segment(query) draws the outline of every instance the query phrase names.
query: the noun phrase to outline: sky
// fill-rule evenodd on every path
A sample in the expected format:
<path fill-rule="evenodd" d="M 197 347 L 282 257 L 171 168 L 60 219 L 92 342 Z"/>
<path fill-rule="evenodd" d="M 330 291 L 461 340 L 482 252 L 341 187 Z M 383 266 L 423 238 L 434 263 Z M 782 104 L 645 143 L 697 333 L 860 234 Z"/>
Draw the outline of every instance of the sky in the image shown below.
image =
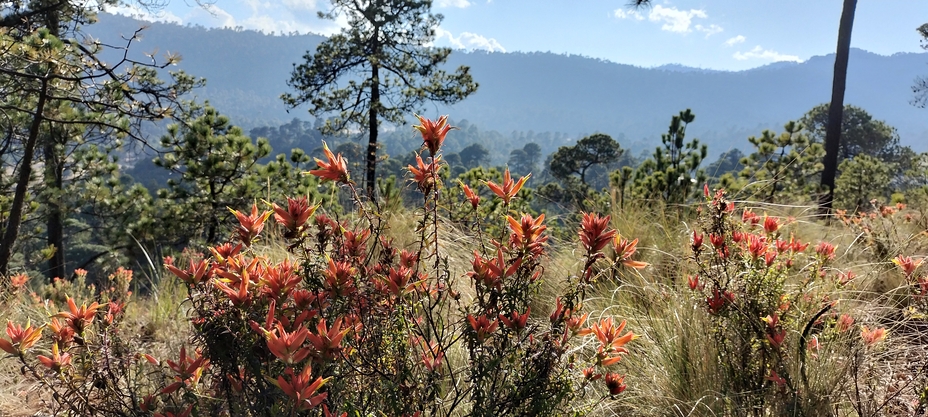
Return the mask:
<path fill-rule="evenodd" d="M 435 44 L 460 49 L 505 52 L 548 52 L 580 55 L 644 67 L 674 64 L 710 69 L 737 71 L 781 61 L 802 62 L 813 56 L 834 53 L 842 4 L 841 0 L 656 0 L 651 7 L 637 10 L 628 8 L 626 0 L 433 0 L 433 12 L 444 15 Z M 168 4 L 161 10 L 142 10 L 129 6 L 120 7 L 116 12 L 146 19 L 212 27 L 237 27 L 276 34 L 312 32 L 327 35 L 338 32 L 346 22 L 321 20 L 316 13 L 331 7 L 326 0 L 198 0 L 204 7 L 193 0 L 165 0 Z M 923 52 L 916 27 L 928 22 L 928 0 L 860 0 L 857 5 L 851 46 L 883 55 L 905 52 Z"/>

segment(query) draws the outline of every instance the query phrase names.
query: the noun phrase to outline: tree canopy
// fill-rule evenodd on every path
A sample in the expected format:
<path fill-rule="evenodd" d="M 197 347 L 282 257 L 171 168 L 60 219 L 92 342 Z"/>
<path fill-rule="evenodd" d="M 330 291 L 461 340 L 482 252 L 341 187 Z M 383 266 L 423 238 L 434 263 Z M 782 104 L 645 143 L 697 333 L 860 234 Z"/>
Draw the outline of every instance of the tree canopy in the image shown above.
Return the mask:
<path fill-rule="evenodd" d="M 422 112 L 421 105 L 426 102 L 453 103 L 461 100 L 476 91 L 477 87 L 466 66 L 459 66 L 453 74 L 440 68 L 451 52 L 450 48 L 431 47 L 436 29 L 444 16 L 431 13 L 431 0 L 332 0 L 332 9 L 319 15 L 327 19 L 346 18 L 348 27 L 320 44 L 315 51 L 304 56 L 305 62 L 295 66 L 288 84 L 297 92 L 281 96 L 285 103 L 292 108 L 308 103 L 310 113 L 317 116 L 330 116 L 323 128 L 325 133 L 343 132 L 350 127 L 368 131 L 369 138 L 366 156 L 366 187 L 369 194 L 375 192 L 378 128 L 381 121 L 402 125 L 412 112 Z"/>

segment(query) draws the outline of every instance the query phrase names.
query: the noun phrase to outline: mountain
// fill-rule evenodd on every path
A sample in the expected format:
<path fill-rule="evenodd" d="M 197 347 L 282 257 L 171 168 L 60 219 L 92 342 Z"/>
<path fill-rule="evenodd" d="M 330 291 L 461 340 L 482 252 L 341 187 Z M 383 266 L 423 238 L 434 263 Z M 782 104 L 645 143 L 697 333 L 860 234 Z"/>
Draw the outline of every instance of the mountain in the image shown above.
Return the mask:
<path fill-rule="evenodd" d="M 687 137 L 697 137 L 710 146 L 710 158 L 735 146 L 748 150 L 747 136 L 760 134 L 764 128 L 780 129 L 785 122 L 800 118 L 805 111 L 830 99 L 834 55 L 817 56 L 801 63 L 776 63 L 740 72 L 706 70 L 673 65 L 647 69 L 588 57 L 546 53 L 454 52 L 449 59 L 449 68 L 467 64 L 480 87 L 476 93 L 456 106 L 426 106 L 426 114 L 450 113 L 454 120 L 466 120 L 486 130 L 509 131 L 564 132 L 574 137 L 596 132 L 625 137 L 634 152 L 653 147 L 667 127 L 671 115 L 690 107 L 697 116 Z M 183 26 L 171 24 L 139 22 L 123 16 L 101 15 L 99 22 L 85 30 L 103 41 L 113 42 L 147 24 L 142 41 L 133 47 L 133 56 L 143 59 L 142 53 L 155 50 L 177 52 L 184 58 L 177 68 L 208 79 L 207 87 L 196 92 L 245 128 L 286 123 L 295 117 L 312 120 L 304 108 L 288 111 L 278 97 L 289 89 L 286 83 L 293 65 L 325 39 L 318 35 L 271 36 L 251 31 Z M 903 143 L 922 151 L 928 150 L 928 110 L 910 106 L 912 80 L 928 73 L 928 54 L 908 53 L 883 56 L 856 49 L 851 51 L 846 102 L 858 106 L 899 129 Z"/>

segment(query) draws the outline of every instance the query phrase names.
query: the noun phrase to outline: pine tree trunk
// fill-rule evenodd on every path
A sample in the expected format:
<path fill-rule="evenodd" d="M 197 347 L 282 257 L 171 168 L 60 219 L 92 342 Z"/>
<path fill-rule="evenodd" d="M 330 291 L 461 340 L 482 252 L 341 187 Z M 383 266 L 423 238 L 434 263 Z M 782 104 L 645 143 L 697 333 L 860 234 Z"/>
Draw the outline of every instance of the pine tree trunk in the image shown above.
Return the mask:
<path fill-rule="evenodd" d="M 22 221 L 24 204 L 32 171 L 32 164 L 37 144 L 41 123 L 44 119 L 43 115 L 47 99 L 48 80 L 43 79 L 35 111 L 26 142 L 24 146 L 23 156 L 20 164 L 19 175 L 10 209 L 10 214 L 4 235 L 0 241 L 0 275 L 7 275 L 9 271 L 9 264 L 12 257 L 13 247 L 18 236 Z"/>
<path fill-rule="evenodd" d="M 843 115 L 844 99 L 852 29 L 857 0 L 844 0 L 843 9 L 840 22 L 834 70 L 832 96 L 829 109 L 828 124 L 826 130 L 824 168 L 822 174 L 821 183 L 824 194 L 820 201 L 820 207 L 823 212 L 830 212 L 833 204 L 835 183 L 837 173 L 840 138 Z"/>
<path fill-rule="evenodd" d="M 63 183 L 63 174 L 62 167 L 63 163 L 60 159 L 55 146 L 56 133 L 53 128 L 45 140 L 43 147 L 45 170 L 45 180 L 46 190 L 50 198 L 45 203 L 47 235 L 47 244 L 56 248 L 48 262 L 48 277 L 54 277 L 65 278 L 64 231 L 62 209 L 60 200 Z"/>
<path fill-rule="evenodd" d="M 371 65 L 371 90 L 369 116 L 368 126 L 369 130 L 369 140 L 366 161 L 366 191 L 370 199 L 373 199 L 375 195 L 376 181 L 376 160 L 378 133 L 378 126 L 377 122 L 378 112 L 380 105 L 379 64 L 377 60 L 380 54 L 379 33 L 379 29 L 375 28 L 372 41 L 373 43 L 374 59 Z"/>

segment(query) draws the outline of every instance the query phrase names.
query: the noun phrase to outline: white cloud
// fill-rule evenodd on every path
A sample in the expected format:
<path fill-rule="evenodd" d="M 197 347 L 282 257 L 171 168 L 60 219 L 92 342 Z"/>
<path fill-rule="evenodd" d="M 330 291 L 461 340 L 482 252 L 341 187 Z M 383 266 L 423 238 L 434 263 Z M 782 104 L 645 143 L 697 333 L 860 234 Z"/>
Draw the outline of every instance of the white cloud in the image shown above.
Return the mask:
<path fill-rule="evenodd" d="M 639 12 L 635 10 L 627 10 L 623 8 L 619 8 L 614 11 L 614 16 L 619 19 L 628 19 L 643 20 L 644 16 Z"/>
<path fill-rule="evenodd" d="M 117 14 L 134 18 L 140 20 L 152 22 L 160 22 L 182 24 L 184 20 L 170 12 L 164 11 L 153 12 L 137 5 L 121 5 L 109 7 L 105 10 L 110 13 Z"/>
<path fill-rule="evenodd" d="M 739 35 L 734 37 L 733 37 L 725 41 L 725 44 L 730 47 L 744 42 L 746 41 L 746 39 L 743 35 Z"/>
<path fill-rule="evenodd" d="M 801 62 L 798 56 L 781 54 L 771 50 L 767 50 L 758 45 L 749 51 L 747 52 L 737 52 L 732 56 L 737 60 L 759 59 L 773 62 L 784 61 Z"/>
<path fill-rule="evenodd" d="M 436 28 L 436 39 L 447 39 L 453 48 L 471 50 L 480 49 L 492 52 L 506 52 L 505 48 L 494 38 L 488 38 L 481 35 L 469 32 L 462 32 L 457 38 L 450 32 L 441 28 Z"/>
<path fill-rule="evenodd" d="M 316 0 L 283 0 L 282 3 L 286 8 L 293 10 L 297 10 L 312 11 L 316 10 Z"/>
<path fill-rule="evenodd" d="M 723 28 L 715 24 L 710 24 L 708 27 L 698 24 L 694 26 L 696 30 L 705 33 L 705 38 L 707 39 L 711 36 L 723 32 L 724 30 Z"/>
<path fill-rule="evenodd" d="M 692 9 L 688 11 L 675 9 L 677 7 L 665 7 L 661 5 L 655 5 L 651 10 L 647 18 L 653 22 L 662 22 L 662 30 L 678 33 L 686 33 L 691 32 L 690 26 L 694 18 L 707 18 L 708 16 L 704 10 L 698 9 Z"/>
<path fill-rule="evenodd" d="M 436 4 L 438 8 L 439 7 L 444 8 L 448 7 L 465 8 L 472 4 L 467 0 L 438 0 Z"/>

